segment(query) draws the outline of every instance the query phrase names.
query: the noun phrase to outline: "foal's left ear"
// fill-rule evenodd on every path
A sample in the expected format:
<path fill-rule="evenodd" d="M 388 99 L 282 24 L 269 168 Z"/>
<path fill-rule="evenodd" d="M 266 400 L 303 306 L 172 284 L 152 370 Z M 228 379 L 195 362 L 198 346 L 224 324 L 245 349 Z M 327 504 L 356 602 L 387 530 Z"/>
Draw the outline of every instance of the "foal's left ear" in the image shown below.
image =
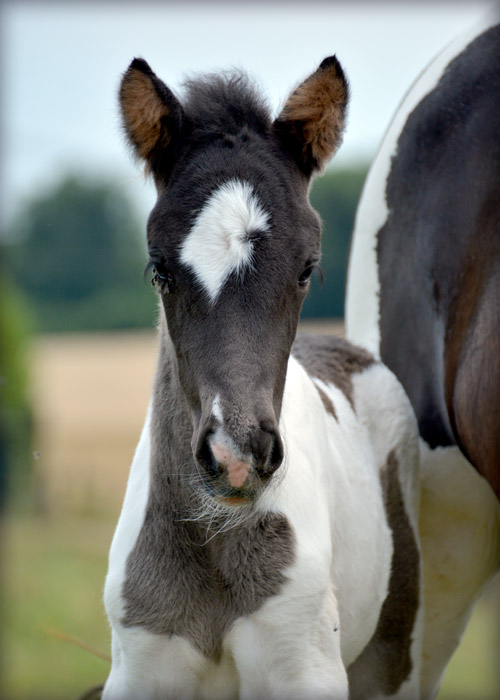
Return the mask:
<path fill-rule="evenodd" d="M 274 124 L 275 132 L 294 157 L 302 171 L 309 177 L 315 172 L 320 171 L 324 168 L 342 142 L 347 105 L 349 97 L 349 85 L 337 57 L 333 56 L 323 60 L 318 69 L 296 88 L 290 95 Z"/>

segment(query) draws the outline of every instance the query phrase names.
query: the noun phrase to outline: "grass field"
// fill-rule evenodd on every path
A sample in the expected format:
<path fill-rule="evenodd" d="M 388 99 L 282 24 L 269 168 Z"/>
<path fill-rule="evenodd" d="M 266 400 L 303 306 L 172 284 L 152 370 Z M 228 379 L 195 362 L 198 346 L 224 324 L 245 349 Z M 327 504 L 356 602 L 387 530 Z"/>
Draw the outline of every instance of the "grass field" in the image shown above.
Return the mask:
<path fill-rule="evenodd" d="M 0 700 L 76 700 L 85 690 L 105 679 L 110 663 L 64 638 L 67 634 L 105 654 L 109 654 L 109 632 L 102 604 L 102 591 L 109 546 L 125 487 L 129 466 L 147 406 L 155 362 L 155 338 L 151 333 L 40 338 L 33 350 L 33 400 L 38 421 L 34 447 L 40 511 L 37 515 L 10 515 L 3 524 L 2 632 Z M 449 668 L 438 700 L 498 700 L 500 586 L 499 581 L 477 608 L 461 646 Z"/>

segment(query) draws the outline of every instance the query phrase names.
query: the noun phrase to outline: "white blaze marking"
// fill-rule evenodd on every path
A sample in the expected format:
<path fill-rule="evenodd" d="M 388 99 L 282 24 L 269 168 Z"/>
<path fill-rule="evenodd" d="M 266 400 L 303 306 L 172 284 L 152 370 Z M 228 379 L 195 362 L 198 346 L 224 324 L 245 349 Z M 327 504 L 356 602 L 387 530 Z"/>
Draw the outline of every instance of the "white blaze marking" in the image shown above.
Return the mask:
<path fill-rule="evenodd" d="M 217 420 L 222 425 L 224 421 L 223 422 L 222 408 L 220 402 L 220 396 L 218 393 L 213 401 L 212 408 L 212 413 Z"/>
<path fill-rule="evenodd" d="M 182 245 L 180 258 L 181 262 L 192 270 L 213 303 L 230 275 L 233 271 L 240 272 L 252 263 L 253 244 L 248 235 L 256 231 L 269 231 L 269 215 L 261 206 L 250 184 L 235 180 L 230 180 L 215 190 L 208 199 L 199 213 L 191 230 Z"/>

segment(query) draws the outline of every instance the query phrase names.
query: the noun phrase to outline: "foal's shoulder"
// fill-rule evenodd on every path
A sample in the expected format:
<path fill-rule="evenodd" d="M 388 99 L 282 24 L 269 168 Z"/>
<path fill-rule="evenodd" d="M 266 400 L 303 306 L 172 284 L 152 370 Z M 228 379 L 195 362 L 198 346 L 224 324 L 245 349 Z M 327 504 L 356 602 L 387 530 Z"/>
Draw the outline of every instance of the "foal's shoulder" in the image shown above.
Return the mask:
<path fill-rule="evenodd" d="M 301 364 L 315 384 L 318 390 L 333 386 L 342 392 L 357 415 L 365 415 L 369 423 L 376 423 L 379 427 L 385 416 L 389 420 L 393 420 L 396 414 L 405 415 L 405 422 L 411 421 L 412 410 L 403 387 L 390 369 L 378 358 L 365 349 L 343 338 L 332 335 L 299 334 L 292 348 L 292 355 Z"/>
<path fill-rule="evenodd" d="M 371 353 L 341 337 L 330 335 L 299 334 L 296 339 L 292 348 L 292 354 L 304 368 L 313 379 L 318 379 L 327 384 L 332 384 L 342 391 L 352 405 L 353 399 L 352 381 L 353 375 L 361 373 L 380 362 Z"/>

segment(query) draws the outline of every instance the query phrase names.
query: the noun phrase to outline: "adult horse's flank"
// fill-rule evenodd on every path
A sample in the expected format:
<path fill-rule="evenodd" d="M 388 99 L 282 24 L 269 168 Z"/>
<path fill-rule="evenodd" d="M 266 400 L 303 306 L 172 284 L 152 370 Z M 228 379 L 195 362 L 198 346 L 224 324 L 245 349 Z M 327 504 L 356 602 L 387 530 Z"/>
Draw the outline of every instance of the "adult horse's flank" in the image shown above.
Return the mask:
<path fill-rule="evenodd" d="M 420 554 L 416 534 L 418 490 L 417 424 L 402 388 L 390 372 L 366 352 L 334 337 L 302 337 L 293 344 L 301 306 L 320 255 L 320 224 L 307 199 L 311 176 L 323 168 L 341 141 L 348 89 L 340 63 L 330 57 L 290 95 L 275 121 L 244 75 L 222 74 L 188 82 L 182 103 L 142 60 L 134 60 L 121 81 L 120 102 L 125 131 L 134 150 L 154 177 L 159 197 L 147 223 L 150 264 L 160 300 L 159 357 L 151 404 L 132 468 L 123 509 L 111 549 L 104 599 L 113 630 L 113 665 L 102 696 L 105 700 L 170 699 L 320 700 L 348 698 L 348 676 L 351 698 L 417 697 L 420 670 L 421 602 Z"/>
<path fill-rule="evenodd" d="M 403 384 L 415 410 L 421 434 L 423 484 L 420 529 L 424 559 L 426 615 L 422 690 L 430 695 L 436 694 L 444 668 L 460 639 L 476 598 L 500 564 L 500 279 L 500 27 L 497 10 L 474 31 L 454 42 L 438 56 L 410 90 L 391 124 L 369 174 L 358 211 L 350 259 L 346 313 L 348 338 L 368 348 L 394 371 Z"/>

